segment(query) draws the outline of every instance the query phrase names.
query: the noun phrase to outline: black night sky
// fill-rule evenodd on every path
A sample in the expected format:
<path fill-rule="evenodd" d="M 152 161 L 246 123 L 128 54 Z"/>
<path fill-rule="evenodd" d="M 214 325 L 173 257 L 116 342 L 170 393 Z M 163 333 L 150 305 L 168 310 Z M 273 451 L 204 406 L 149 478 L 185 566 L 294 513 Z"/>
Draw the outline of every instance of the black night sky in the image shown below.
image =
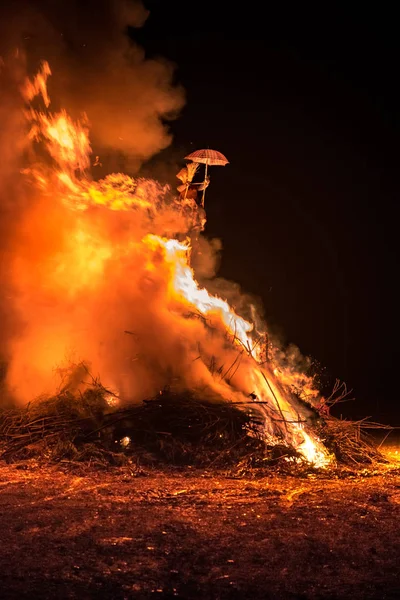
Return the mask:
<path fill-rule="evenodd" d="M 267 4 L 250 2 L 233 9 L 233 3 L 208 1 L 201 3 L 147 1 L 150 15 L 145 26 L 132 35 L 144 48 L 148 57 L 162 56 L 177 63 L 176 80 L 186 88 L 187 104 L 179 119 L 171 124 L 175 142 L 160 158 L 175 159 L 203 146 L 223 151 L 231 163 L 226 167 L 213 167 L 207 199 L 207 236 L 221 238 L 224 247 L 219 275 L 237 282 L 264 302 L 266 319 L 284 338 L 321 363 L 328 378 L 346 381 L 357 401 L 340 406 L 340 412 L 355 419 L 370 415 L 376 420 L 399 426 L 400 410 L 397 400 L 395 309 L 397 230 L 394 205 L 398 197 L 394 171 L 397 154 L 398 117 L 397 62 L 398 46 L 394 15 L 380 7 L 378 12 L 323 11 L 271 11 Z"/>

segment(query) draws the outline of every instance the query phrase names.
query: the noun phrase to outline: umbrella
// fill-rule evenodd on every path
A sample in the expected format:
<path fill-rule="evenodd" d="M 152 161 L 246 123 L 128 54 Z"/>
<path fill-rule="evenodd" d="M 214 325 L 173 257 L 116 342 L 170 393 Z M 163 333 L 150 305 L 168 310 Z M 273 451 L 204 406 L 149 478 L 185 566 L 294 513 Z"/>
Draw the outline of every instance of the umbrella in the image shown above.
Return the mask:
<path fill-rule="evenodd" d="M 193 162 L 202 163 L 208 165 L 215 165 L 224 166 L 229 163 L 226 157 L 221 153 L 215 150 L 207 149 L 202 149 L 194 152 L 185 157 L 185 159 L 192 160 Z"/>
<path fill-rule="evenodd" d="M 213 166 L 224 166 L 230 162 L 227 159 L 223 154 L 218 151 L 210 149 L 202 149 L 194 152 L 185 157 L 185 159 L 190 160 L 197 163 L 201 163 L 205 164 L 205 180 L 207 176 L 208 165 Z M 203 191 L 202 203 L 203 207 L 204 205 L 205 188 Z"/>

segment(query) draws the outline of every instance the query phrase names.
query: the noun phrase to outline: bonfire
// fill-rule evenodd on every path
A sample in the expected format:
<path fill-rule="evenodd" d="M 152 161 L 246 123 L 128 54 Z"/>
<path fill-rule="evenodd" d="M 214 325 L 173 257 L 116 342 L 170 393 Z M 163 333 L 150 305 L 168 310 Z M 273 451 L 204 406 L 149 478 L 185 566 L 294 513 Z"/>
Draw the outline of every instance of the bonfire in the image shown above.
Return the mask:
<path fill-rule="evenodd" d="M 329 416 L 330 406 L 348 394 L 339 384 L 330 398 L 324 398 L 312 377 L 274 343 L 252 304 L 247 304 L 247 315 L 235 310 L 235 291 L 222 298 L 207 291 L 207 282 L 197 283 L 191 256 L 205 223 L 204 211 L 187 195 L 178 197 L 170 187 L 155 180 L 113 173 L 98 181 L 91 177 L 91 149 L 87 119 L 75 121 L 63 110 L 53 113 L 47 88 L 50 66 L 44 62 L 38 74 L 23 85 L 28 142 L 27 163 L 23 173 L 25 194 L 32 200 L 23 220 L 12 261 L 16 310 L 25 326 L 12 340 L 9 362 L 3 378 L 3 392 L 14 405 L 0 416 L 0 431 L 4 458 L 10 460 L 39 453 L 50 458 L 58 458 L 120 461 L 130 454 L 151 462 L 158 459 L 183 464 L 218 465 L 246 460 L 250 464 L 264 464 L 281 459 L 295 464 L 302 460 L 316 467 L 326 467 L 336 459 L 360 463 L 380 457 L 360 432 L 360 424 L 344 423 Z M 212 257 L 211 245 L 203 239 L 202 249 Z"/>

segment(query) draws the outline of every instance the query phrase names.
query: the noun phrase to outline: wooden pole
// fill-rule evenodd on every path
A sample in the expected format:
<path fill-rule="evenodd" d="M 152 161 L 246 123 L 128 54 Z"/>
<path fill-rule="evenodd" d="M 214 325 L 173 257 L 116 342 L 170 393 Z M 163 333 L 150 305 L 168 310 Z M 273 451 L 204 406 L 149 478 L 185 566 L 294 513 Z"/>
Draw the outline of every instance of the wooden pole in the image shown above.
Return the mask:
<path fill-rule="evenodd" d="M 204 208 L 205 194 L 206 188 L 203 189 L 202 201 L 201 203 L 203 208 Z M 205 178 L 204 183 L 206 182 L 207 176 L 208 163 L 206 161 L 205 166 Z"/>

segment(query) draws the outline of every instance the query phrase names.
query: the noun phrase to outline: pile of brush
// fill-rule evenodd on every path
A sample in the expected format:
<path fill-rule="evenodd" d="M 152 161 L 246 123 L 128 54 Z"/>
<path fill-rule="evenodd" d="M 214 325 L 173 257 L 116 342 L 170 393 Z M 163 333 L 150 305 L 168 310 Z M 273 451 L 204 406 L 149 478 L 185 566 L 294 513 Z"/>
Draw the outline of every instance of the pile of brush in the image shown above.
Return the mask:
<path fill-rule="evenodd" d="M 93 378 L 83 392 L 71 391 L 71 378 L 56 396 L 39 399 L 22 408 L 0 412 L 0 458 L 10 461 L 33 458 L 49 461 L 65 460 L 118 465 L 130 460 L 143 465 L 167 464 L 222 468 L 241 467 L 248 471 L 254 468 L 286 463 L 296 464 L 302 460 L 301 456 L 284 442 L 268 446 L 262 434 L 263 429 L 256 403 L 238 406 L 216 398 L 203 397 L 199 392 L 177 393 L 167 389 L 155 397 L 121 409 L 114 407 L 109 391 Z M 314 425 L 316 434 L 339 463 L 360 466 L 383 460 L 373 440 L 363 430 L 363 425 L 370 428 L 370 424 L 338 420 L 325 411 L 324 415 L 316 414 Z"/>
<path fill-rule="evenodd" d="M 106 463 L 121 464 L 123 457 L 132 456 L 146 463 L 162 462 L 176 465 L 219 466 L 231 465 L 250 455 L 261 458 L 265 456 L 266 449 L 253 415 L 249 412 L 222 401 L 203 399 L 190 392 L 178 394 L 165 390 L 156 397 L 120 410 L 109 405 L 109 391 L 95 382 L 82 393 L 73 393 L 67 390 L 49 398 L 41 398 L 23 408 L 5 411 L 0 416 L 0 456 L 8 462 L 35 457 L 48 460 L 88 460 Z"/>

